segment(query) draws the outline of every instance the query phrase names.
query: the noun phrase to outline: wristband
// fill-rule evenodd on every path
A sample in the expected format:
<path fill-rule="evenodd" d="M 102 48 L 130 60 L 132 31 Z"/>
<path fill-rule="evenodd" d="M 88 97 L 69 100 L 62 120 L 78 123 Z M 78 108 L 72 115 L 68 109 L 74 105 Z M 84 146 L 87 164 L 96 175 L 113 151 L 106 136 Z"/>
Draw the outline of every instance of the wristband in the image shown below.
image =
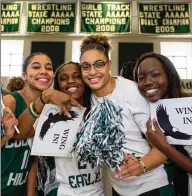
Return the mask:
<path fill-rule="evenodd" d="M 139 160 L 139 161 L 143 168 L 143 170 L 142 174 L 146 172 L 146 166 L 144 162 L 140 159 Z"/>
<path fill-rule="evenodd" d="M 38 112 L 36 109 L 35 105 L 35 101 L 33 102 L 31 103 L 33 103 L 32 106 L 34 112 L 38 115 L 42 114 L 40 113 L 42 112 Z"/>
<path fill-rule="evenodd" d="M 28 107 L 28 110 L 31 116 L 35 119 L 37 119 L 39 116 L 40 115 L 36 113 L 33 108 L 34 106 L 33 107 L 34 103 L 32 101 Z"/>
<path fill-rule="evenodd" d="M 40 101 L 41 101 L 44 106 L 46 103 L 43 99 L 42 97 L 43 93 L 40 95 Z"/>

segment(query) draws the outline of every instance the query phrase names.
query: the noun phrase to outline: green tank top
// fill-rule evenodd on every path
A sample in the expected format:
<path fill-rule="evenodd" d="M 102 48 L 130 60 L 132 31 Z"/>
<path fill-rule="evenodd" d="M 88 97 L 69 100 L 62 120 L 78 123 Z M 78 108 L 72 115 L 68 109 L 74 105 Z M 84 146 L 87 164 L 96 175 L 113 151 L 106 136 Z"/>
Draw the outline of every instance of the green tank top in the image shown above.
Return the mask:
<path fill-rule="evenodd" d="M 28 144 L 27 140 L 22 140 L 18 141 L 14 140 L 9 140 L 1 150 L 1 194 L 4 196 L 23 196 L 25 192 L 26 188 L 26 184 L 28 173 L 32 165 L 33 158 L 30 155 L 30 147 Z M 23 98 L 17 91 L 10 93 L 15 99 L 16 103 L 16 105 L 14 113 L 17 119 L 23 111 L 27 108 L 27 106 Z"/>

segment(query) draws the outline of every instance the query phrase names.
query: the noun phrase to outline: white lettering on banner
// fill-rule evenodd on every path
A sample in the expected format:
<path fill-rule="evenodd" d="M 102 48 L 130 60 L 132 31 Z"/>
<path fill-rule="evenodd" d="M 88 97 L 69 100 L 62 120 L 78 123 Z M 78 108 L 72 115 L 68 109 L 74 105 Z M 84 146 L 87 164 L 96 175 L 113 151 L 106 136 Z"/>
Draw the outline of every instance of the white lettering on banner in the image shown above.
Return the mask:
<path fill-rule="evenodd" d="M 28 174 L 28 171 L 24 177 L 24 173 L 19 173 L 13 174 L 15 173 L 10 173 L 9 178 L 7 184 L 7 186 L 16 186 L 24 184 L 26 182 Z"/>

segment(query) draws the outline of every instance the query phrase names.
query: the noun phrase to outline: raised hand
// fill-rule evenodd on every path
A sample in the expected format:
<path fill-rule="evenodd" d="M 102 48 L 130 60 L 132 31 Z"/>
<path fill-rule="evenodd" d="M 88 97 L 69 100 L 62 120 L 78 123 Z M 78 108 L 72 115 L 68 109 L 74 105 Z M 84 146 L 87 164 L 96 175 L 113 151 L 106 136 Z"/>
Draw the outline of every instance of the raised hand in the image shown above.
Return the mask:
<path fill-rule="evenodd" d="M 157 119 L 153 119 L 153 123 L 155 130 L 155 131 L 152 130 L 152 126 L 150 118 L 147 123 L 147 134 L 146 132 L 147 138 L 152 145 L 160 149 L 160 150 L 165 146 L 163 145 L 167 144 L 166 138 L 164 134 L 162 133 L 161 129 L 158 124 L 156 120 Z"/>
<path fill-rule="evenodd" d="M 51 89 L 44 91 L 42 98 L 43 98 L 43 99 L 46 103 L 50 102 L 52 103 L 60 106 L 62 111 L 61 110 L 61 114 L 62 112 L 67 116 L 70 118 L 71 118 L 71 116 L 69 112 L 69 109 L 70 111 L 72 106 L 73 106 L 83 109 L 83 107 L 75 100 L 71 97 L 71 96 L 59 91 Z"/>
<path fill-rule="evenodd" d="M 2 118 L 2 123 L 4 127 L 5 131 L 5 136 L 7 139 L 8 140 L 12 138 L 14 134 L 15 130 L 14 125 L 18 126 L 16 125 L 18 125 L 18 121 L 15 117 L 15 116 L 9 107 L 5 107 L 4 112 L 4 114 Z"/>

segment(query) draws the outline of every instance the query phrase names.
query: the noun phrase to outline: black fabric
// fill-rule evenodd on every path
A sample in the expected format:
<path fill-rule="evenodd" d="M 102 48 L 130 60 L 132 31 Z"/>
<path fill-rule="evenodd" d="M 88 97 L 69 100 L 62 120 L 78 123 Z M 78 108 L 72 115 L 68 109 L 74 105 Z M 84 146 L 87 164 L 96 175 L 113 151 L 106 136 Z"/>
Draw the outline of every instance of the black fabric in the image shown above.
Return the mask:
<path fill-rule="evenodd" d="M 188 196 L 188 186 L 189 180 L 187 172 L 181 168 L 182 167 L 177 166 L 176 171 L 176 176 L 174 181 L 174 185 L 176 193 L 177 196 Z M 174 147 L 180 152 L 186 156 L 189 157 L 187 153 L 183 147 L 182 145 L 175 145 Z"/>
<path fill-rule="evenodd" d="M 159 188 L 157 189 L 155 189 L 147 192 L 140 195 L 138 196 L 160 196 L 160 192 Z M 121 196 L 115 191 L 112 187 L 112 195 L 115 196 Z M 132 195 L 128 195 L 126 196 L 130 196 Z"/>

